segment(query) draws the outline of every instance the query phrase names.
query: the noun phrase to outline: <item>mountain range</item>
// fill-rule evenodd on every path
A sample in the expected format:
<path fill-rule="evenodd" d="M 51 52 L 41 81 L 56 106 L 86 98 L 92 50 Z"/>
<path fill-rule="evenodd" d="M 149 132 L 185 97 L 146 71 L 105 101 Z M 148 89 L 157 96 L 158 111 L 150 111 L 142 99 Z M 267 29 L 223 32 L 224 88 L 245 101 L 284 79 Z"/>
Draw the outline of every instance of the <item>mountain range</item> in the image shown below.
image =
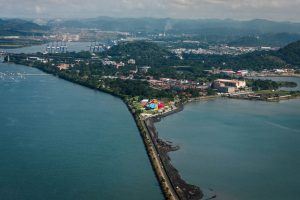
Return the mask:
<path fill-rule="evenodd" d="M 280 33 L 284 32 L 289 33 L 296 33 L 300 34 L 300 23 L 284 22 L 280 22 L 258 19 L 247 21 L 240 21 L 229 19 L 222 20 L 220 19 L 197 19 L 199 20 L 188 19 L 155 18 L 123 18 L 101 17 L 96 18 L 63 20 L 50 20 L 48 23 L 49 26 L 75 28 L 95 28 L 110 31 L 144 32 L 150 33 L 155 32 L 183 33 L 190 34 L 217 34 L 230 33 L 235 35 L 246 34 L 269 33 Z"/>

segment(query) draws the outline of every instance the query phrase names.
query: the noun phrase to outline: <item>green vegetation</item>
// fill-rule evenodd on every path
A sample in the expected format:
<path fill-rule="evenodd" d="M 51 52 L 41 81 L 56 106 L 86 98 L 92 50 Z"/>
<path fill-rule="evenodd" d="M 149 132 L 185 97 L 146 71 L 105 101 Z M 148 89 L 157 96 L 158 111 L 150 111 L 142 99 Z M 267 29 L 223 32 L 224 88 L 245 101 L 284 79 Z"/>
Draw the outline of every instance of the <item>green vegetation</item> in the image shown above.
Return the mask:
<path fill-rule="evenodd" d="M 67 62 L 69 61 L 73 61 L 76 59 L 81 59 L 83 60 L 90 57 L 90 52 L 82 52 L 78 53 L 70 52 L 72 53 L 61 54 L 57 54 L 49 55 L 53 59 L 55 59 L 51 64 L 49 63 L 44 64 L 36 61 L 34 62 L 26 60 L 27 56 L 26 54 L 22 54 L 11 56 L 11 61 L 20 64 L 29 65 L 51 74 L 58 76 L 62 78 L 94 89 L 98 89 L 124 98 L 129 98 L 133 97 L 138 96 L 142 98 L 173 98 L 174 96 L 173 91 L 154 89 L 150 87 L 148 82 L 140 80 L 124 80 L 118 79 L 102 78 L 102 76 L 112 76 L 119 71 L 113 67 L 109 66 L 104 66 L 99 62 L 89 63 L 88 65 L 84 62 L 80 62 L 73 67 L 67 70 L 59 70 L 56 66 L 61 61 Z M 42 56 L 42 54 L 37 54 L 38 56 Z"/>
<path fill-rule="evenodd" d="M 202 55 L 188 54 L 184 55 L 184 58 L 188 60 L 196 62 L 196 61 L 204 63 L 202 65 L 202 66 L 207 67 L 212 66 L 218 68 L 224 69 L 229 68 L 235 70 L 246 69 L 250 70 L 259 71 L 265 69 L 269 69 L 280 68 L 286 66 L 286 62 L 280 58 L 276 55 L 276 52 L 255 52 L 251 53 L 235 56 L 231 55 Z"/>
<path fill-rule="evenodd" d="M 246 36 L 241 37 L 233 40 L 229 42 L 230 47 L 231 46 L 254 46 L 252 47 L 263 46 L 282 47 L 290 43 L 300 40 L 300 34 L 284 33 L 268 33 L 266 34 L 257 34 Z"/>
<path fill-rule="evenodd" d="M 125 42 L 113 47 L 108 51 L 102 54 L 102 56 L 110 56 L 116 60 L 125 60 L 131 58 L 135 59 L 138 66 L 147 65 L 161 69 L 150 70 L 151 75 L 155 76 L 158 74 L 163 74 L 166 76 L 171 77 L 184 78 L 193 80 L 198 79 L 195 77 L 203 76 L 203 69 L 209 69 L 212 67 L 224 69 L 229 68 L 235 70 L 246 69 L 255 71 L 259 71 L 265 69 L 300 67 L 300 41 L 291 44 L 277 51 L 260 51 L 236 56 L 230 55 L 209 55 L 183 54 L 184 60 L 181 60 L 171 53 L 167 51 L 165 47 L 154 43 L 143 41 L 137 41 L 135 42 Z M 172 66 L 177 66 L 176 68 L 172 68 Z M 186 66 L 184 67 L 177 67 L 179 66 Z"/>
<path fill-rule="evenodd" d="M 289 45 L 278 51 L 263 51 L 234 56 L 232 55 L 207 55 L 183 54 L 184 60 L 181 60 L 171 53 L 166 50 L 163 46 L 149 42 L 141 41 L 135 42 L 125 42 L 112 48 L 108 51 L 102 54 L 102 56 L 110 56 L 117 60 L 125 60 L 131 58 L 135 59 L 138 66 L 147 65 L 160 69 L 150 70 L 150 74 L 154 76 L 161 75 L 172 78 L 179 78 L 195 80 L 199 77 L 203 76 L 203 69 L 209 69 L 212 67 L 224 69 L 229 68 L 235 70 L 245 69 L 257 71 L 265 69 L 270 69 L 288 67 L 299 67 L 300 58 L 299 57 L 300 42 L 296 42 Z M 186 66 L 184 67 L 180 67 L 172 68 L 172 66 Z"/>
<path fill-rule="evenodd" d="M 209 83 L 218 78 L 233 78 L 222 74 L 210 74 L 204 71 L 206 69 L 211 69 L 212 66 L 221 68 L 230 68 L 234 70 L 243 69 L 256 70 L 271 69 L 286 65 L 286 61 L 279 57 L 284 49 L 286 53 L 295 49 L 296 55 L 299 42 L 291 45 L 278 52 L 256 52 L 238 56 L 220 55 L 185 55 L 183 60 L 177 58 L 165 48 L 157 44 L 145 41 L 137 41 L 133 42 L 123 42 L 113 47 L 107 51 L 100 53 L 93 57 L 90 52 L 71 52 L 59 54 L 43 54 L 39 53 L 30 55 L 22 54 L 11 55 L 11 61 L 20 64 L 29 65 L 60 77 L 94 89 L 98 89 L 124 98 L 132 98 L 137 96 L 141 98 L 164 98 L 173 99 L 177 97 L 184 100 L 192 97 L 196 97 L 204 95 L 214 95 L 216 91 L 209 89 L 201 89 L 199 86 Z M 285 82 L 276 82 L 268 80 L 248 80 L 247 85 L 255 91 L 264 90 L 276 90 L 281 87 L 296 87 L 295 83 Z M 158 81 L 161 78 L 169 78 L 178 80 L 177 85 L 163 87 L 151 86 L 147 80 L 153 78 Z M 110 65 L 105 65 L 104 61 L 108 60 L 111 62 L 122 62 L 126 63 L 130 59 L 136 59 L 136 65 L 128 64 L 118 69 L 114 66 Z M 136 67 L 144 66 L 149 64 L 151 67 L 146 74 L 141 71 L 135 71 Z M 56 66 L 63 63 L 71 65 L 67 70 L 59 70 Z M 47 61 L 46 62 L 27 60 L 31 56 L 36 56 Z M 186 88 L 185 79 L 190 84 Z"/>
<path fill-rule="evenodd" d="M 276 91 L 270 90 L 263 90 L 259 91 L 254 92 L 258 95 L 264 96 L 268 98 L 272 97 L 276 97 L 280 98 L 278 97 L 290 96 L 292 98 L 300 97 L 300 91 L 291 91 L 275 90 Z"/>
<path fill-rule="evenodd" d="M 32 22 L 18 19 L 0 19 L 0 47 L 1 49 L 10 48 L 18 48 L 26 46 L 37 45 L 42 44 L 47 42 L 44 38 L 40 37 L 46 34 L 49 29 L 49 28 L 45 26 L 41 26 Z"/>
<path fill-rule="evenodd" d="M 7 39 L 5 38 L 1 39 L 0 37 L 0 47 L 1 49 L 12 48 L 18 48 L 27 46 L 38 45 L 43 44 L 47 42 L 47 40 L 40 40 L 29 38 L 19 38 Z"/>
<path fill-rule="evenodd" d="M 33 36 L 31 35 L 39 36 L 43 35 L 49 28 L 45 26 L 41 26 L 32 22 L 24 20 L 16 19 L 0 19 L 0 36 Z"/>
<path fill-rule="evenodd" d="M 136 64 L 140 66 L 146 65 L 155 67 L 166 66 L 172 64 L 174 59 L 177 60 L 175 57 L 169 58 L 173 55 L 170 52 L 154 43 L 145 41 L 137 41 L 133 42 L 123 42 L 113 47 L 107 51 L 102 53 L 101 55 L 104 56 L 110 56 L 114 58 L 114 60 L 125 60 L 125 61 L 132 58 L 136 60 Z"/>
<path fill-rule="evenodd" d="M 284 60 L 289 64 L 293 65 L 300 66 L 300 41 L 299 41 L 292 43 L 283 48 L 279 50 L 280 57 Z"/>
<path fill-rule="evenodd" d="M 283 48 L 278 51 L 261 51 L 240 55 L 235 56 L 229 55 L 203 55 L 187 54 L 183 56 L 187 61 L 198 61 L 198 63 L 203 62 L 202 66 L 205 67 L 212 66 L 217 67 L 222 69 L 229 68 L 234 70 L 245 69 L 251 70 L 258 71 L 265 69 L 284 68 L 289 68 L 300 67 L 300 41 L 289 44 L 289 45 Z"/>
<path fill-rule="evenodd" d="M 247 79 L 246 81 L 248 86 L 251 87 L 253 91 L 270 90 L 277 90 L 281 87 L 295 87 L 298 85 L 294 82 L 286 82 L 280 81 L 282 82 L 277 82 L 270 80 L 252 79 Z"/>

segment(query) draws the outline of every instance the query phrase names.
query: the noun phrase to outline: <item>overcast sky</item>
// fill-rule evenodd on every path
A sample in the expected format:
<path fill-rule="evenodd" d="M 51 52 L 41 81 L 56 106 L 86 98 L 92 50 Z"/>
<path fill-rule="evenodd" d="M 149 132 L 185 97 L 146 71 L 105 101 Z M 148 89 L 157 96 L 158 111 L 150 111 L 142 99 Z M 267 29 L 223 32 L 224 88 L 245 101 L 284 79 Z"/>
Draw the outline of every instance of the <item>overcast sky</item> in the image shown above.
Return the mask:
<path fill-rule="evenodd" d="M 0 0 L 0 6 L 1 8 L 0 17 L 18 18 L 22 17 L 35 18 L 82 18 L 102 16 L 127 17 L 160 17 L 183 18 L 229 18 L 245 20 L 246 19 L 269 19 L 279 21 L 295 21 L 300 22 L 300 0 Z"/>

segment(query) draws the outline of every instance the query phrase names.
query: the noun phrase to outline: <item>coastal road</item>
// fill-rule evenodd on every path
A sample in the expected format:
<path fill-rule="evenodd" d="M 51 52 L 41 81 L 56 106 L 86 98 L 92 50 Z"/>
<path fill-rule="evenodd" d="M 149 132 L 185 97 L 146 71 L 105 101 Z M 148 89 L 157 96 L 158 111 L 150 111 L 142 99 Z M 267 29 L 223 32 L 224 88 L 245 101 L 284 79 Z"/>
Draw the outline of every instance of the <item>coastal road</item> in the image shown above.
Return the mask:
<path fill-rule="evenodd" d="M 151 136 L 147 125 L 145 124 L 147 123 L 146 121 L 147 119 L 143 120 L 142 121 L 142 125 L 143 127 L 146 131 L 146 139 L 150 141 L 151 141 L 151 145 L 149 147 L 152 151 L 152 153 L 151 153 L 154 159 L 151 160 L 156 163 L 157 167 L 156 172 L 157 173 L 159 177 L 163 177 L 164 180 L 166 185 L 169 190 L 171 196 L 170 199 L 174 200 L 178 200 L 180 199 L 177 194 L 165 170 L 163 166 L 163 164 L 160 158 L 156 148 L 154 144 Z"/>

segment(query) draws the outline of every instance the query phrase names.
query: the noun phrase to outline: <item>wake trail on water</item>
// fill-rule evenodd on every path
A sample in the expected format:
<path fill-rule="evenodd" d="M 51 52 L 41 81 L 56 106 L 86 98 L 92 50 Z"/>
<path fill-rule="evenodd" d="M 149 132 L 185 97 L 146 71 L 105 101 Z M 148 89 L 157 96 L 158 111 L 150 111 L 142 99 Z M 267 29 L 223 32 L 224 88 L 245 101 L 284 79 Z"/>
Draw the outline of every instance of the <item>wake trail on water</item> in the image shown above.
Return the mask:
<path fill-rule="evenodd" d="M 287 130 L 294 132 L 300 133 L 300 130 L 294 129 L 280 124 L 272 122 L 266 121 L 266 123 L 271 125 L 282 129 Z"/>

